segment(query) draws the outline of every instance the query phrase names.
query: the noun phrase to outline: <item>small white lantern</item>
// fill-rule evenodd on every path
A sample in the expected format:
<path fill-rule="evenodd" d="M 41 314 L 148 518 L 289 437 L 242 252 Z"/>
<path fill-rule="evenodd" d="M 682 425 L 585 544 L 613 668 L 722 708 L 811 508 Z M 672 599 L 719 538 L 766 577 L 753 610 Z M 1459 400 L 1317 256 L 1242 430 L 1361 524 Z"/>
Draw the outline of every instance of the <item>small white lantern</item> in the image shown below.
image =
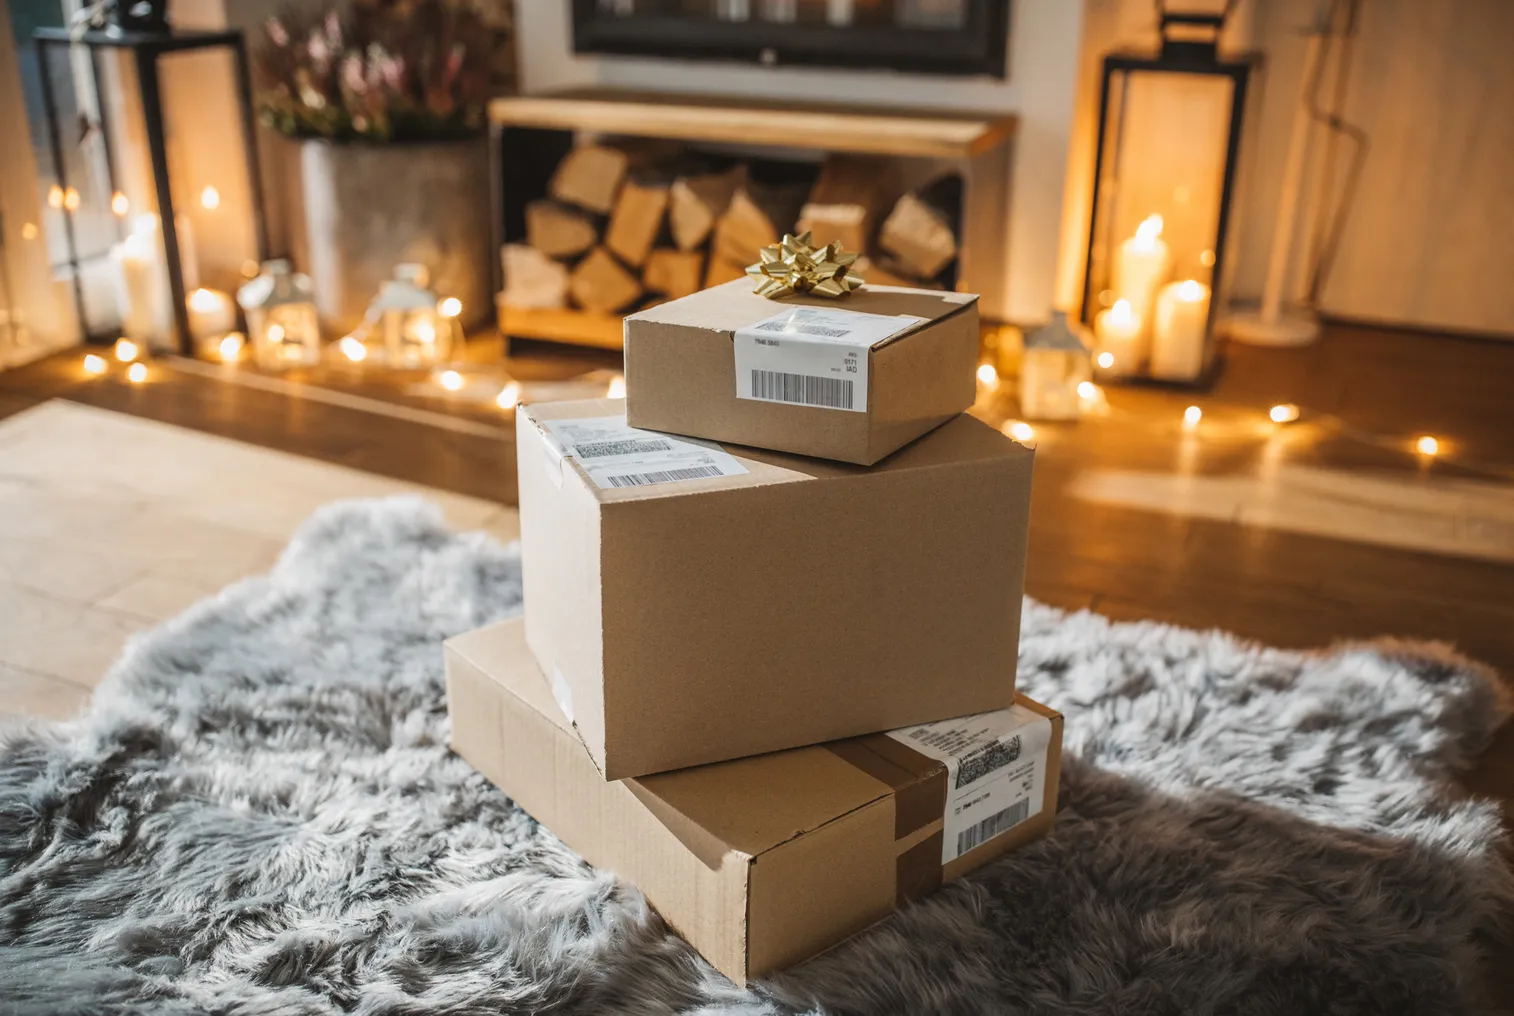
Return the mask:
<path fill-rule="evenodd" d="M 1056 311 L 1048 324 L 1026 335 L 1020 374 L 1019 396 L 1022 415 L 1029 419 L 1052 420 L 1078 418 L 1081 414 L 1080 384 L 1090 381 L 1092 372 L 1088 341 L 1069 321 L 1065 313 Z"/>
<path fill-rule="evenodd" d="M 259 275 L 238 290 L 237 301 L 245 313 L 256 362 L 263 369 L 275 370 L 316 365 L 321 359 L 321 343 L 312 281 L 306 274 L 293 272 L 287 259 L 265 261 Z"/>
<path fill-rule="evenodd" d="M 397 368 L 429 368 L 446 362 L 450 356 L 453 322 L 440 311 L 436 294 L 427 288 L 428 272 L 422 264 L 405 263 L 396 266 L 394 279 L 385 282 L 367 313 L 367 319 L 381 330 L 388 365 Z"/>

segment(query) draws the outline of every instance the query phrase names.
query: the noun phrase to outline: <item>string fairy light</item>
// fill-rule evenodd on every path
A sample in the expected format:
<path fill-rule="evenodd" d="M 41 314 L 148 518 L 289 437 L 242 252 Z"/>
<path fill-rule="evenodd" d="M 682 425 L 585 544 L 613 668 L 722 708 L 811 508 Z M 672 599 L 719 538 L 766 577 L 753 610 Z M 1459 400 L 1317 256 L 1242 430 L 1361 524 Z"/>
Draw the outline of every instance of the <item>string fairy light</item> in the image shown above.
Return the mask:
<path fill-rule="evenodd" d="M 464 386 L 464 378 L 458 371 L 449 369 L 441 372 L 438 377 L 438 382 L 442 388 L 450 392 L 460 391 Z"/>
<path fill-rule="evenodd" d="M 147 369 L 146 365 L 140 362 L 133 362 L 127 370 L 127 379 L 134 384 L 139 384 L 146 380 L 147 376 Z"/>
<path fill-rule="evenodd" d="M 129 362 L 137 359 L 140 354 L 140 348 L 136 342 L 123 336 L 118 339 L 113 347 L 114 357 L 121 362 Z"/>
<path fill-rule="evenodd" d="M 997 384 L 999 380 L 998 372 L 993 364 L 983 363 L 978 367 L 976 375 L 978 382 L 984 385 L 992 386 Z"/>
<path fill-rule="evenodd" d="M 367 347 L 361 340 L 351 334 L 340 339 L 337 344 L 340 352 L 348 361 L 355 363 L 363 362 L 367 355 Z"/>
<path fill-rule="evenodd" d="M 1433 457 L 1439 454 L 1440 448 L 1440 442 L 1436 437 L 1429 435 L 1422 435 L 1415 442 L 1415 448 L 1418 453 L 1427 457 Z"/>
<path fill-rule="evenodd" d="M 514 380 L 504 385 L 495 400 L 498 407 L 505 410 L 514 410 L 519 403 L 521 392 L 520 385 Z"/>
<path fill-rule="evenodd" d="M 1102 351 L 1097 356 L 1095 360 L 1098 367 L 1106 370 L 1113 367 L 1115 360 L 1113 353 L 1106 351 Z"/>
<path fill-rule="evenodd" d="M 83 357 L 82 368 L 85 374 L 91 376 L 100 376 L 104 374 L 107 368 L 107 363 L 103 356 L 91 353 Z"/>
<path fill-rule="evenodd" d="M 1183 430 L 1190 431 L 1196 429 L 1202 418 L 1203 414 L 1202 409 L 1196 405 L 1190 405 L 1184 410 L 1183 419 Z"/>
<path fill-rule="evenodd" d="M 1300 416 L 1300 411 L 1297 405 L 1290 403 L 1283 403 L 1272 406 L 1268 413 L 1269 418 L 1276 424 L 1285 424 L 1297 421 Z"/>

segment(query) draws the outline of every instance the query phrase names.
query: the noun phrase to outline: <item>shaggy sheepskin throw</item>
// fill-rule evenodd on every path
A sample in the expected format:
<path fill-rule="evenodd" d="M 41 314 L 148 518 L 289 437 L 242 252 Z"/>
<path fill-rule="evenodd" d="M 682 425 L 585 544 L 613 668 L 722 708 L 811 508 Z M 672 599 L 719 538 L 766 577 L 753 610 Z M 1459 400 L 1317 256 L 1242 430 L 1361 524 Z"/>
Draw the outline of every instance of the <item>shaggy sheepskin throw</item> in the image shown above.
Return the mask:
<path fill-rule="evenodd" d="M 809 963 L 751 988 L 727 982 L 665 928 L 634 887 L 586 865 L 448 749 L 441 640 L 521 609 L 518 553 L 479 534 L 452 534 L 424 501 L 401 499 L 331 505 L 306 524 L 270 575 L 246 580 L 132 642 L 79 722 L 12 731 L 0 746 L 0 1010 L 5 1013 L 450 1014 L 599 1013 L 1445 1013 L 1475 1008 L 1477 962 L 1514 895 L 1497 847 L 1501 828 L 1493 805 L 1457 797 L 1449 782 L 1507 714 L 1492 675 L 1444 650 L 1383 641 L 1310 654 L 1269 650 L 1227 636 L 1055 611 L 1027 601 L 1019 669 L 1025 691 L 1066 711 L 1068 752 L 1058 830 Z"/>

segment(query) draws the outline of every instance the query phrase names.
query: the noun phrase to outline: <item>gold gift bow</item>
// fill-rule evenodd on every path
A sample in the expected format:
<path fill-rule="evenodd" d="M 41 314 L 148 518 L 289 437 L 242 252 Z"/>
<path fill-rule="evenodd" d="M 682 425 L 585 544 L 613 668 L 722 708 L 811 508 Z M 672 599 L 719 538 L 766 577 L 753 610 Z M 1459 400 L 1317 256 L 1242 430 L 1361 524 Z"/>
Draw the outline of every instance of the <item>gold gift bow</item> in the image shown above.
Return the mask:
<path fill-rule="evenodd" d="M 807 231 L 800 235 L 785 234 L 781 242 L 767 246 L 760 251 L 761 260 L 745 269 L 747 276 L 759 280 L 755 292 L 772 300 L 800 292 L 835 298 L 843 297 L 864 283 L 864 278 L 850 269 L 859 255 L 855 252 L 845 252 L 837 242 L 818 248 L 812 247 L 812 233 Z"/>

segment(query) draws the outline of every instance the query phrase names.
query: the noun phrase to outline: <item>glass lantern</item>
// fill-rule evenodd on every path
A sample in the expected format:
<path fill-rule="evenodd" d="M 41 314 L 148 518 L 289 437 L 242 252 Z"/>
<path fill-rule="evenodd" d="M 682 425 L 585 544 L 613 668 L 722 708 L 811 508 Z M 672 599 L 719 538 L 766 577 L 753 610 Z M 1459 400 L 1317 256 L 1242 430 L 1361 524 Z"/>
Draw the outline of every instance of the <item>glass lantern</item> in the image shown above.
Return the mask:
<path fill-rule="evenodd" d="M 245 313 L 255 361 L 262 369 L 275 370 L 316 365 L 321 359 L 321 344 L 312 282 L 306 274 L 293 272 L 289 261 L 280 259 L 265 262 L 259 275 L 238 290 L 237 301 Z"/>
<path fill-rule="evenodd" d="M 1197 384 L 1211 378 L 1216 361 L 1213 329 L 1226 287 L 1226 246 L 1249 75 L 1257 57 L 1251 54 L 1221 59 L 1216 48 L 1225 13 L 1173 13 L 1159 2 L 1162 43 L 1158 54 L 1114 53 L 1104 59 L 1082 318 L 1095 332 L 1094 362 L 1102 376 Z"/>
<path fill-rule="evenodd" d="M 1019 397 L 1022 416 L 1032 420 L 1052 420 L 1075 419 L 1082 414 L 1082 399 L 1078 387 L 1091 379 L 1090 353 L 1080 329 L 1069 322 L 1064 312 L 1055 312 L 1050 323 L 1026 335 L 1020 369 Z"/>
<path fill-rule="evenodd" d="M 427 288 L 428 274 L 424 265 L 407 263 L 396 266 L 394 279 L 385 281 L 366 316 L 381 332 L 388 365 L 397 368 L 429 368 L 447 362 L 451 352 L 453 320 L 441 312 L 436 294 Z"/>

